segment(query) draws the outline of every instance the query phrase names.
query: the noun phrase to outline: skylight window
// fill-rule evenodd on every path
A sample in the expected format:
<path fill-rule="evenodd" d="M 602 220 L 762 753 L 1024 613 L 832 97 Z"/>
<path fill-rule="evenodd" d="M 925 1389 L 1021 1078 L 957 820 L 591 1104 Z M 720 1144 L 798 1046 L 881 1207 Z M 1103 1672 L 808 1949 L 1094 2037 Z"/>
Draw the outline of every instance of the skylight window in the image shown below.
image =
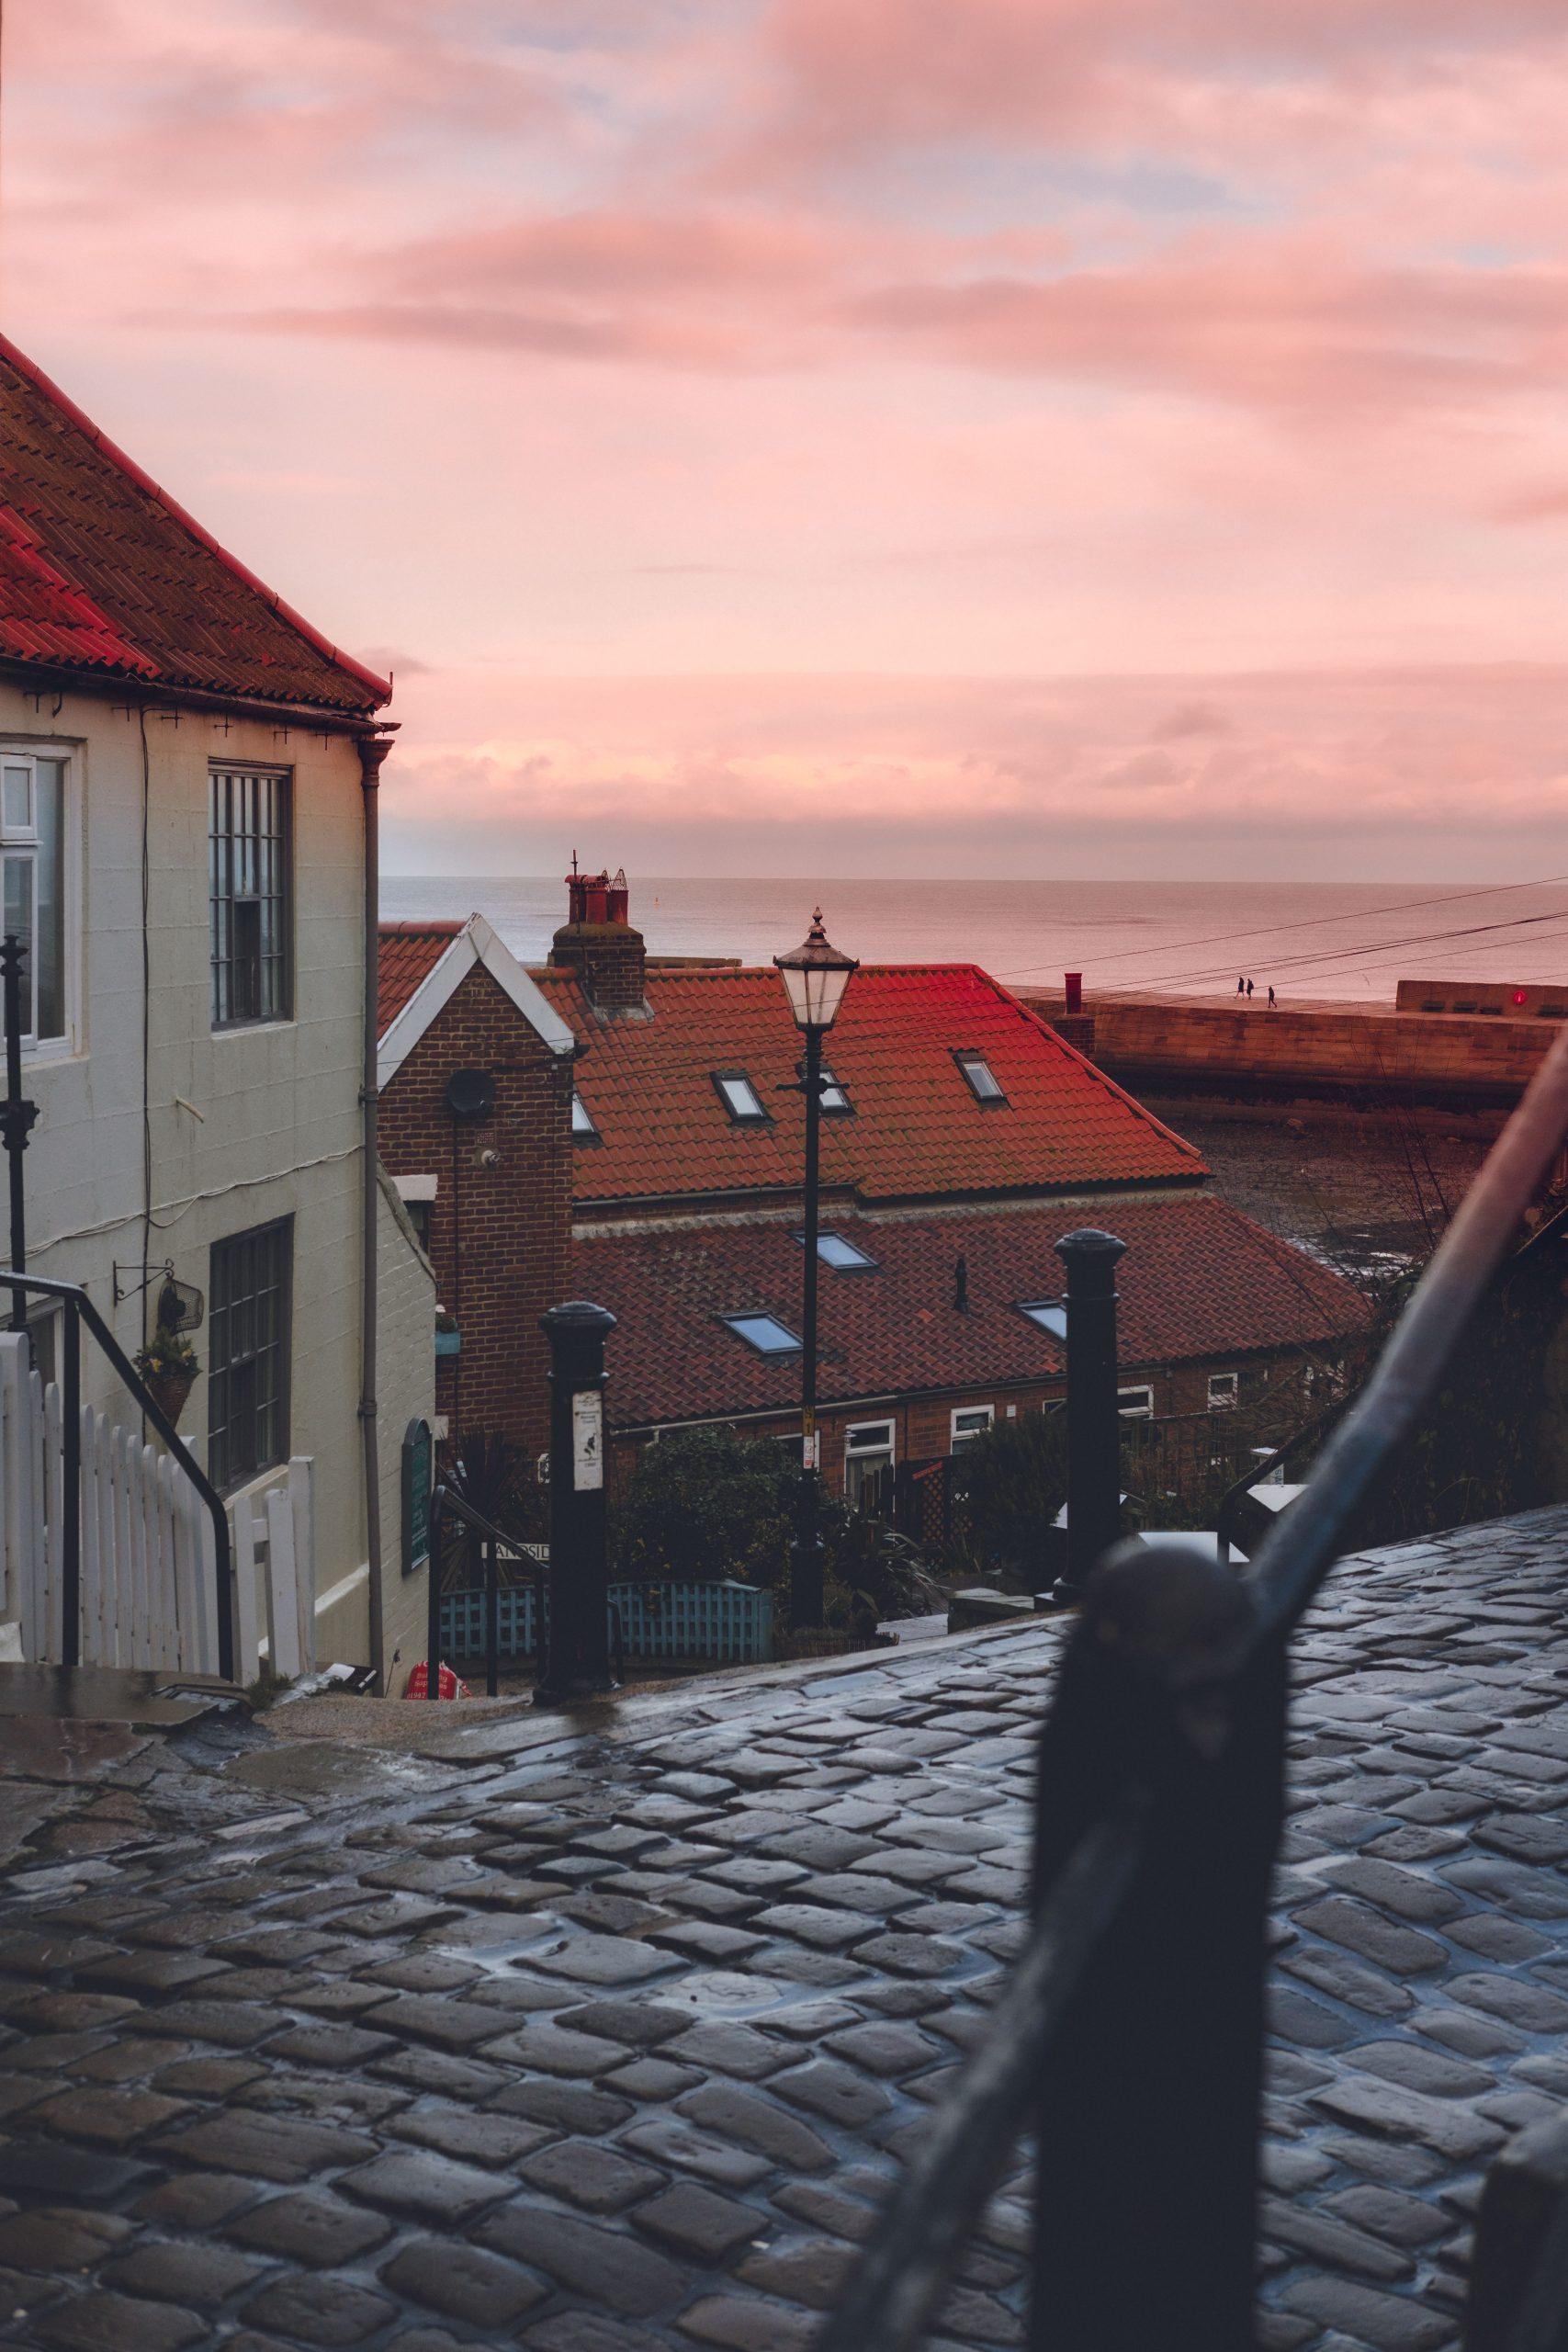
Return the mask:
<path fill-rule="evenodd" d="M 571 1117 L 571 1128 L 574 1138 L 591 1138 L 597 1139 L 598 1132 L 591 1114 L 578 1091 L 574 1089 L 572 1094 Z"/>
<path fill-rule="evenodd" d="M 1003 1105 L 1008 1098 L 983 1055 L 973 1051 L 959 1051 L 954 1056 L 955 1061 L 977 1102 L 984 1105 Z"/>
<path fill-rule="evenodd" d="M 769 1115 L 750 1080 L 743 1071 L 716 1071 L 712 1074 L 716 1090 L 735 1124 L 765 1124 Z"/>
<path fill-rule="evenodd" d="M 800 1351 L 801 1340 L 776 1318 L 764 1313 L 724 1317 L 722 1319 L 735 1335 L 759 1353 L 765 1356 L 780 1356 Z"/>
<path fill-rule="evenodd" d="M 836 1271 L 877 1270 L 877 1262 L 866 1251 L 839 1234 L 829 1231 L 818 1234 L 818 1255 L 820 1261 Z M 794 1238 L 804 1246 L 805 1233 L 796 1233 Z"/>
<path fill-rule="evenodd" d="M 822 1089 L 819 1098 L 820 1110 L 825 1114 L 850 1114 L 853 1109 L 846 1090 L 837 1079 L 831 1069 L 824 1066 L 821 1070 Z"/>
<path fill-rule="evenodd" d="M 1041 1329 L 1055 1338 L 1065 1340 L 1067 1329 L 1067 1309 L 1065 1301 L 1020 1302 L 1020 1311 Z"/>

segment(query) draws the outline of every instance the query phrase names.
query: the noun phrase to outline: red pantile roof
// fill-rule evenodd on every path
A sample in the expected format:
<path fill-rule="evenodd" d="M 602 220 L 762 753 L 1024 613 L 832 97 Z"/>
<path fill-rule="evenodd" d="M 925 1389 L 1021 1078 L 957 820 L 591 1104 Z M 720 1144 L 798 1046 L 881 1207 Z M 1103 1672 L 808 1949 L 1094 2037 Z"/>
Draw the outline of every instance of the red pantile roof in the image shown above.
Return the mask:
<path fill-rule="evenodd" d="M 378 1034 L 382 1037 L 464 927 L 460 921 L 423 922 L 382 922 L 378 927 Z"/>
<path fill-rule="evenodd" d="M 825 1056 L 853 1105 L 852 1114 L 822 1118 L 822 1182 L 873 1201 L 1198 1182 L 1208 1173 L 1199 1154 L 1066 1044 L 1040 1018 L 977 967 L 965 965 L 865 966 L 853 978 Z M 590 1049 L 576 1069 L 578 1090 L 601 1138 L 577 1154 L 577 1200 L 614 1204 L 738 1193 L 785 1198 L 801 1187 L 805 1109 L 800 1094 L 779 1091 L 795 1079 L 801 1047 L 777 973 L 764 969 L 653 970 L 646 978 L 650 1019 L 598 1019 L 571 974 L 535 969 L 541 989 Z M 718 1070 L 744 1070 L 769 1114 L 765 1125 L 735 1125 L 712 1082 Z M 1004 1103 L 979 1103 L 953 1057 L 965 1049 L 982 1054 L 1004 1091 Z"/>
<path fill-rule="evenodd" d="M 820 1270 L 818 1393 L 821 1403 L 1052 1381 L 1065 1376 L 1066 1347 L 1020 1314 L 1020 1302 L 1059 1298 L 1065 1275 L 1054 1244 L 1086 1220 L 1065 1206 L 932 1217 L 835 1216 L 830 1227 L 876 1261 L 876 1272 Z M 621 1430 L 730 1414 L 794 1410 L 799 1403 L 799 1354 L 765 1359 L 728 1330 L 720 1317 L 761 1310 L 800 1332 L 802 1247 L 789 1224 L 779 1220 L 579 1240 L 576 1249 L 576 1288 L 619 1317 L 608 1344 L 608 1412 Z M 1371 1315 L 1362 1295 L 1337 1275 L 1210 1194 L 1116 1203 L 1106 1222 L 1129 1247 L 1118 1269 L 1120 1362 L 1129 1369 L 1341 1342 L 1366 1333 Z M 967 1263 L 969 1311 L 955 1308 L 954 1269 L 960 1253 Z"/>
<path fill-rule="evenodd" d="M 367 715 L 389 699 L 390 684 L 333 646 L 244 567 L 110 441 L 15 346 L 0 336 L 0 658 L 49 668 L 99 673 L 215 694 Z"/>

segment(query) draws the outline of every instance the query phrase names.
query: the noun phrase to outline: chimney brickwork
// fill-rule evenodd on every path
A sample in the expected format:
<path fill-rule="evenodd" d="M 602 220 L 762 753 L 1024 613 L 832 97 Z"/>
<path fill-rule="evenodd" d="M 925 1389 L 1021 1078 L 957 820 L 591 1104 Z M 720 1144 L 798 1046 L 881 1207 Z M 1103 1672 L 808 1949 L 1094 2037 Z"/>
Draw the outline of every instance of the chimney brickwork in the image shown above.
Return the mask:
<path fill-rule="evenodd" d="M 575 873 L 566 877 L 569 893 L 569 920 L 554 935 L 549 958 L 551 967 L 576 972 L 595 1010 L 611 1013 L 641 1011 L 645 994 L 646 954 L 643 935 L 628 923 L 628 890 L 624 872 L 589 876 Z"/>

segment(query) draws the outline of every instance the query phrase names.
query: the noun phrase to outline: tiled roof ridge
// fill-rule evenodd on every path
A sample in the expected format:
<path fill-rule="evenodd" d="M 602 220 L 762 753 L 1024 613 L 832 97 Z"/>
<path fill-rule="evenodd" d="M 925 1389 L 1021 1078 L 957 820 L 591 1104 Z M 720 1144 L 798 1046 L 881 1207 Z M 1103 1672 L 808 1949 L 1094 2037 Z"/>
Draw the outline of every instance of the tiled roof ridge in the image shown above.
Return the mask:
<path fill-rule="evenodd" d="M 367 712 L 390 699 L 391 684 L 335 645 L 226 548 L 114 441 L 110 439 L 62 390 L 6 336 L 0 333 L 0 357 L 20 374 L 80 432 L 106 460 L 118 469 L 317 652 L 374 692 L 374 701 L 367 706 Z M 152 675 L 162 674 L 156 663 L 150 664 Z"/>
<path fill-rule="evenodd" d="M 1201 1171 L 1210 1172 L 1200 1150 L 1174 1130 L 1059 1033 L 1046 1018 L 989 974 L 983 974 L 998 997 L 1014 1008 L 1022 1018 L 1046 1032 L 1060 1049 L 1072 1059 L 1106 1091 L 1117 1098 L 1152 1129 L 1193 1159 Z"/>
<path fill-rule="evenodd" d="M 378 933 L 383 935 L 406 936 L 437 935 L 457 936 L 466 926 L 467 919 L 420 919 L 416 918 L 396 919 L 380 918 L 378 922 Z"/>

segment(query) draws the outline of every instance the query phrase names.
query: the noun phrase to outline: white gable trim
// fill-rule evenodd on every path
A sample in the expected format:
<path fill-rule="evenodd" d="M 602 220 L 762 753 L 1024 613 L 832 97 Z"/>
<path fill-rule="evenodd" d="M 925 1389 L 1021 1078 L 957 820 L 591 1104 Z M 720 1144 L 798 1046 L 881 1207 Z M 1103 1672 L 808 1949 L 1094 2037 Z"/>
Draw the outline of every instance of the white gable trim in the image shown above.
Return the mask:
<path fill-rule="evenodd" d="M 481 914 L 475 913 L 458 933 L 380 1039 L 378 1060 L 378 1085 L 385 1088 L 469 972 L 481 963 L 547 1048 L 558 1056 L 569 1056 L 575 1051 L 575 1036 Z"/>

